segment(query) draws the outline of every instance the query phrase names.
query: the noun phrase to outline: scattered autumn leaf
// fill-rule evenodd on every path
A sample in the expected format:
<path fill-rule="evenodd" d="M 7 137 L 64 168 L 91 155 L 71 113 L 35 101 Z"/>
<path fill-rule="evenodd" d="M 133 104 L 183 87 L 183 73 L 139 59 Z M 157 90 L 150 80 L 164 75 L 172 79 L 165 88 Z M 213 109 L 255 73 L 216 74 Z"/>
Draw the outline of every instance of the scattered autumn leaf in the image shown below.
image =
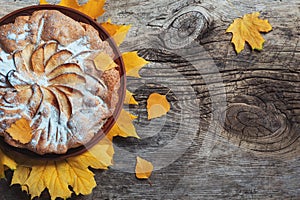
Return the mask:
<path fill-rule="evenodd" d="M 101 25 L 109 34 L 114 40 L 118 46 L 123 42 L 131 26 L 129 25 L 120 25 L 112 24 L 110 20 L 106 21 L 108 22 L 101 23 Z"/>
<path fill-rule="evenodd" d="M 0 151 L 0 178 L 4 178 L 5 177 L 4 170 L 5 172 L 5 167 L 7 167 L 14 170 L 17 168 L 17 163 L 11 158 L 5 155 L 1 149 Z"/>
<path fill-rule="evenodd" d="M 141 158 L 138 155 L 137 157 L 136 166 L 135 170 L 136 176 L 138 179 L 148 179 L 150 177 L 153 170 L 153 166 L 152 163 L 146 160 Z"/>
<path fill-rule="evenodd" d="M 122 54 L 122 56 L 124 63 L 127 77 L 128 76 L 130 76 L 140 78 L 139 71 L 142 67 L 148 63 L 150 63 L 149 62 L 142 58 L 138 56 L 137 51 L 133 51 L 135 52 L 126 52 Z"/>
<path fill-rule="evenodd" d="M 262 20 L 257 17 L 261 14 L 258 12 L 254 12 L 256 13 L 248 14 L 244 15 L 243 18 L 239 18 L 234 20 L 234 21 L 229 27 L 226 31 L 227 32 L 231 32 L 233 35 L 232 39 L 232 43 L 235 45 L 235 49 L 237 53 L 240 53 L 244 48 L 245 42 L 246 42 L 253 48 L 251 49 L 262 50 L 263 48 L 263 44 L 265 41 L 263 37 L 261 36 L 260 32 L 268 32 L 272 30 L 272 26 L 269 24 L 268 20 Z"/>
<path fill-rule="evenodd" d="M 133 120 L 137 117 L 133 115 L 123 109 L 120 114 L 116 122 L 112 128 L 107 135 L 107 137 L 111 140 L 113 139 L 111 138 L 115 136 L 128 137 L 132 137 L 139 138 L 139 137 L 136 132 L 136 130 L 133 124 Z"/>
<path fill-rule="evenodd" d="M 11 125 L 6 131 L 14 140 L 18 141 L 23 144 L 26 144 L 31 141 L 33 134 L 32 135 L 32 130 L 30 126 L 29 121 L 23 118 L 21 118 Z"/>
<path fill-rule="evenodd" d="M 138 105 L 138 102 L 134 99 L 133 94 L 134 93 L 129 92 L 131 91 L 126 90 L 126 94 L 124 102 L 124 104 L 137 105 Z"/>
<path fill-rule="evenodd" d="M 103 9 L 104 3 L 105 5 L 105 0 L 90 0 L 86 3 L 82 5 L 79 5 L 77 0 L 61 0 L 61 1 L 58 5 L 67 7 L 75 9 L 93 18 L 94 19 L 96 19 L 104 13 L 106 11 Z M 40 3 L 41 5 L 46 4 L 50 4 L 45 0 L 40 0 Z"/>
<path fill-rule="evenodd" d="M 111 57 L 107 54 L 103 52 L 102 52 L 98 54 L 94 60 L 94 63 L 96 67 L 98 70 L 105 71 L 116 67 L 117 65 Z"/>
<path fill-rule="evenodd" d="M 149 97 L 147 101 L 147 107 L 148 115 L 148 119 L 151 119 L 163 116 L 164 115 L 170 110 L 170 104 L 166 98 L 166 95 L 161 95 L 157 93 L 152 93 Z"/>

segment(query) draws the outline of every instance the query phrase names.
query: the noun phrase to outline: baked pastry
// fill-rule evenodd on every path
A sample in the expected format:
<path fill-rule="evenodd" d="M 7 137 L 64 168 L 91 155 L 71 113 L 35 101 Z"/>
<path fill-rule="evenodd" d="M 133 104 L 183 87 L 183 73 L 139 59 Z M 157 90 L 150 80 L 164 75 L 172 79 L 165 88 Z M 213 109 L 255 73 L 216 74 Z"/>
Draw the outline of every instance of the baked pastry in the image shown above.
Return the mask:
<path fill-rule="evenodd" d="M 95 57 L 101 53 L 113 58 L 114 54 L 108 42 L 101 40 L 97 31 L 90 25 L 78 22 L 55 10 L 43 10 L 34 12 L 31 16 L 21 16 L 16 18 L 15 23 L 0 26 L 0 133 L 8 144 L 20 148 L 25 148 L 42 155 L 50 153 L 61 154 L 66 153 L 68 149 L 83 145 L 90 141 L 99 131 L 108 118 L 114 113 L 118 100 L 118 90 L 120 86 L 120 74 L 117 65 L 107 70 L 100 69 L 94 62 Z M 6 130 L 19 119 L 25 119 L 30 122 L 30 126 L 32 130 L 32 140 L 25 144 L 13 138 Z"/>

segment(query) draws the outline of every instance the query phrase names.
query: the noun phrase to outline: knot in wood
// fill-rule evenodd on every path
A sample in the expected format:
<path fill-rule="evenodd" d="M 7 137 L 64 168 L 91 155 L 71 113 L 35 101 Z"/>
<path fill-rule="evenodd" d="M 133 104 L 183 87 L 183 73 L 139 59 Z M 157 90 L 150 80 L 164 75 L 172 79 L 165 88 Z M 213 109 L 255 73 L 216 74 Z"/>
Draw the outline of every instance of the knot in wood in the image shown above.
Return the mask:
<path fill-rule="evenodd" d="M 190 44 L 191 43 L 205 32 L 207 31 L 209 27 L 212 22 L 212 18 L 208 11 L 202 7 L 198 6 L 188 7 L 183 9 L 176 14 L 169 20 L 165 23 L 164 27 L 165 31 L 163 35 L 163 39 L 165 46 L 170 49 L 179 49 Z"/>
<path fill-rule="evenodd" d="M 298 135 L 293 131 L 295 127 L 292 127 L 286 115 L 279 110 L 275 105 L 270 102 L 264 102 L 260 99 L 252 96 L 244 96 L 233 100 L 236 102 L 231 102 L 221 116 L 224 121 L 223 126 L 226 131 L 227 136 L 230 141 L 237 144 L 242 147 L 258 152 L 264 153 L 264 155 L 280 155 L 287 152 L 291 152 L 294 149 Z"/>

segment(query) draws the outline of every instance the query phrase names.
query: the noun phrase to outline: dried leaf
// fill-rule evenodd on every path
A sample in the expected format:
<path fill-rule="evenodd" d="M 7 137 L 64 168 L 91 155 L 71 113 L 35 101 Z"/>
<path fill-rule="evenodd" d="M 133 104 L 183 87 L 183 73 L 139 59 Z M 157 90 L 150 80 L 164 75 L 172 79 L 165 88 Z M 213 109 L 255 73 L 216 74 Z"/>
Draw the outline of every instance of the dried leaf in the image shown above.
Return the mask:
<path fill-rule="evenodd" d="M 110 131 L 107 135 L 107 136 L 110 140 L 115 136 L 128 137 L 132 137 L 139 138 L 139 137 L 136 132 L 135 128 L 132 122 L 137 117 L 133 115 L 123 109 L 120 114 L 120 115 L 117 120 L 117 121 Z"/>
<path fill-rule="evenodd" d="M 147 101 L 147 107 L 148 115 L 148 119 L 151 119 L 163 116 L 164 115 L 170 110 L 170 104 L 166 98 L 166 96 L 165 95 L 161 95 L 157 93 L 152 93 L 149 97 Z"/>
<path fill-rule="evenodd" d="M 130 25 L 120 25 L 112 24 L 110 20 L 106 21 L 108 22 L 102 23 L 101 24 L 101 25 L 109 34 L 114 40 L 117 45 L 119 46 L 124 40 L 125 39 L 128 32 L 131 27 Z"/>
<path fill-rule="evenodd" d="M 78 156 L 74 157 L 68 158 L 68 161 L 77 162 L 81 163 L 84 166 L 89 166 L 95 169 L 106 169 L 109 167 L 108 166 L 112 165 L 112 160 L 114 152 L 113 145 L 111 141 L 104 137 L 101 141 L 92 148 L 86 152 Z"/>
<path fill-rule="evenodd" d="M 11 169 L 15 170 L 17 167 L 17 163 L 12 159 L 4 154 L 2 150 L 0 150 L 0 178 L 4 178 L 5 176 L 4 172 L 5 170 L 5 166 L 9 168 L 10 169 Z"/>
<path fill-rule="evenodd" d="M 71 192 L 68 187 L 70 180 L 69 170 L 69 166 L 66 162 L 62 161 L 63 162 L 48 161 L 50 162 L 44 162 L 39 165 L 35 165 L 33 166 L 27 179 L 22 186 L 28 186 L 28 190 L 32 198 L 39 196 L 43 192 L 45 188 L 48 188 L 52 200 L 54 200 L 58 197 L 67 198 L 71 196 Z"/>
<path fill-rule="evenodd" d="M 23 144 L 26 144 L 30 142 L 32 138 L 33 134 L 32 135 L 32 130 L 30 126 L 30 122 L 25 119 L 26 118 L 21 118 L 11 125 L 6 131 L 14 140 L 18 141 Z"/>
<path fill-rule="evenodd" d="M 269 24 L 268 20 L 262 20 L 257 17 L 261 14 L 258 12 L 254 12 L 256 13 L 248 14 L 244 15 L 243 18 L 239 18 L 234 20 L 234 21 L 229 27 L 226 31 L 227 32 L 231 32 L 233 35 L 232 39 L 232 43 L 235 45 L 235 49 L 237 53 L 240 53 L 244 48 L 245 42 L 246 42 L 253 48 L 251 49 L 262 50 L 263 48 L 263 44 L 265 41 L 263 37 L 261 36 L 260 32 L 268 32 L 272 30 L 272 26 Z"/>
<path fill-rule="evenodd" d="M 150 177 L 153 170 L 153 166 L 152 163 L 139 157 L 138 155 L 137 157 L 136 166 L 135 170 L 136 176 L 139 179 L 148 179 Z"/>
<path fill-rule="evenodd" d="M 98 70 L 105 71 L 116 67 L 117 65 L 111 57 L 107 54 L 103 52 L 102 52 L 98 54 L 94 60 L 94 63 L 96 67 Z"/>
<path fill-rule="evenodd" d="M 17 184 L 21 185 L 21 187 L 22 191 L 26 191 L 28 194 L 29 190 L 29 189 L 27 185 L 25 185 L 25 183 L 29 176 L 31 171 L 31 168 L 20 165 L 14 170 L 14 171 L 11 183 L 11 185 Z"/>
<path fill-rule="evenodd" d="M 67 7 L 75 9 L 89 16 L 94 19 L 96 19 L 104 13 L 106 11 L 103 9 L 104 3 L 105 5 L 105 0 L 89 0 L 86 4 L 82 5 L 79 5 L 77 1 L 78 0 L 61 0 L 61 1 L 58 5 Z M 45 0 L 40 0 L 40 4 L 50 4 Z"/>
<path fill-rule="evenodd" d="M 44 179 L 45 185 L 48 189 L 48 190 L 51 195 L 51 199 L 54 200 L 58 197 L 65 198 L 66 198 L 70 197 L 72 193 L 69 189 L 68 186 L 72 177 L 67 173 L 70 171 L 68 163 L 67 163 L 63 161 L 61 162 L 49 162 L 45 171 L 44 170 L 44 175 L 48 178 Z"/>
<path fill-rule="evenodd" d="M 142 58 L 138 56 L 137 51 L 133 51 L 135 52 L 126 52 L 122 54 L 122 56 L 124 63 L 127 77 L 128 76 L 130 76 L 140 78 L 139 71 L 142 67 L 148 63 L 150 63 L 149 62 Z"/>
<path fill-rule="evenodd" d="M 46 165 L 44 164 L 39 165 L 41 166 L 33 166 L 29 177 L 28 178 L 25 182 L 24 185 L 28 185 L 28 190 L 32 197 L 33 198 L 40 195 L 42 191 L 46 188 L 44 179 L 48 178 L 49 174 L 47 175 Z"/>
<path fill-rule="evenodd" d="M 124 102 L 124 104 L 137 105 L 138 105 L 138 102 L 134 99 L 133 94 L 134 93 L 129 92 L 131 91 L 126 90 L 126 94 Z"/>
<path fill-rule="evenodd" d="M 69 168 L 69 172 L 70 184 L 72 187 L 76 195 L 82 194 L 83 195 L 87 195 L 91 193 L 93 188 L 97 185 L 96 184 L 94 177 L 94 174 L 85 166 L 78 162 L 74 160 L 69 160 L 67 161 Z"/>
<path fill-rule="evenodd" d="M 20 184 L 23 190 L 24 190 L 31 194 L 33 198 L 40 195 L 45 188 L 48 188 L 52 200 L 56 199 L 58 197 L 65 198 L 65 199 L 71 196 L 72 192 L 68 187 L 71 186 L 76 195 L 81 194 L 86 195 L 91 193 L 96 184 L 93 173 L 89 170 L 89 166 L 96 169 L 105 169 L 112 164 L 112 158 L 114 152 L 112 142 L 105 138 L 88 151 L 78 156 L 73 157 L 60 161 L 53 161 L 43 162 L 38 165 L 33 165 L 32 167 L 18 166 L 13 175 L 12 184 Z"/>

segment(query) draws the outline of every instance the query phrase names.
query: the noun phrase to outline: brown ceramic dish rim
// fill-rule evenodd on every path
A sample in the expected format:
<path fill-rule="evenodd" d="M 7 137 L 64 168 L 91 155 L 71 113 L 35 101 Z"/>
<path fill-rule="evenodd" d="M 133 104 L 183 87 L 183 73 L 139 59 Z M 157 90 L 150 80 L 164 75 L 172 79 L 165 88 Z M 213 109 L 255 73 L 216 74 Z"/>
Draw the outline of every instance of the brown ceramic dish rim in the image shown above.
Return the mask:
<path fill-rule="evenodd" d="M 64 154 L 48 154 L 40 155 L 29 150 L 21 148 L 17 148 L 5 143 L 3 137 L 0 137 L 0 148 L 9 155 L 17 159 L 20 155 L 23 161 L 24 158 L 32 159 L 49 160 L 59 160 L 64 159 L 82 154 L 95 145 L 107 134 L 115 123 L 122 109 L 123 103 L 125 97 L 126 85 L 126 73 L 123 60 L 120 52 L 117 45 L 107 32 L 102 28 L 100 24 L 88 16 L 78 11 L 71 8 L 55 5 L 36 5 L 22 8 L 14 11 L 8 14 L 0 19 L 0 26 L 10 23 L 14 22 L 16 17 L 30 15 L 34 12 L 40 10 L 56 10 L 68 16 L 77 21 L 89 24 L 93 26 L 99 33 L 100 39 L 108 41 L 115 54 L 115 62 L 119 65 L 120 81 L 120 87 L 118 92 L 119 96 L 119 100 L 112 116 L 108 118 L 106 122 L 101 129 L 87 144 L 74 148 L 70 149 Z"/>

